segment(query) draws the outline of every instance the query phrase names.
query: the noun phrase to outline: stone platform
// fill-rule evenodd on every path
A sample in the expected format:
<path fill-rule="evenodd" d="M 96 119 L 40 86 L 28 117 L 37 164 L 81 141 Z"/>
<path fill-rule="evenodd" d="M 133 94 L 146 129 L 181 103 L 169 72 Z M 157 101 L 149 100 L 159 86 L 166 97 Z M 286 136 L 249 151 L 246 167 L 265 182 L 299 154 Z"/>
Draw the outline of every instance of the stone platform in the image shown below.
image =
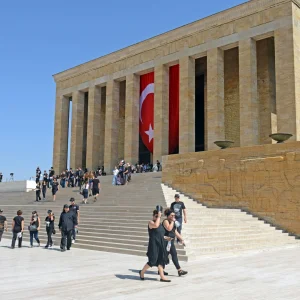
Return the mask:
<path fill-rule="evenodd" d="M 159 282 L 155 267 L 148 273 L 144 282 L 139 280 L 138 272 L 146 261 L 146 257 L 139 257 L 127 255 L 77 249 L 62 253 L 56 249 L 47 250 L 40 248 L 28 248 L 27 242 L 22 249 L 9 250 L 10 240 L 4 239 L 0 244 L 1 278 L 1 298 L 8 300 L 33 298 L 49 300 L 62 299 L 66 300 L 121 299 L 152 299 L 162 296 L 166 299 L 196 299 L 249 300 L 253 299 L 292 300 L 299 300 L 299 282 L 300 272 L 299 249 L 282 249 L 257 253 L 253 252 L 237 257 L 205 258 L 197 262 L 180 264 L 190 273 L 185 277 L 178 277 L 173 264 L 168 265 L 166 269 L 172 282 L 168 284 Z"/>

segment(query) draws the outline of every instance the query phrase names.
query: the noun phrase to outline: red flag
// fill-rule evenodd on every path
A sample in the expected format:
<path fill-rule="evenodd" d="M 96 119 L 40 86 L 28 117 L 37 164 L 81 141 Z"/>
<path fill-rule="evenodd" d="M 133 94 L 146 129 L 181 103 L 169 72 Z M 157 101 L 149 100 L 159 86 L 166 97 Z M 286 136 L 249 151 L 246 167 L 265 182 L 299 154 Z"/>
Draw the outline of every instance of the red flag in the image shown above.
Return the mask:
<path fill-rule="evenodd" d="M 169 154 L 174 154 L 178 153 L 179 149 L 179 64 L 171 66 L 169 70 Z"/>
<path fill-rule="evenodd" d="M 149 151 L 153 154 L 153 147 L 154 125 L 154 72 L 153 72 L 140 76 L 140 112 L 139 131 L 143 142 Z"/>

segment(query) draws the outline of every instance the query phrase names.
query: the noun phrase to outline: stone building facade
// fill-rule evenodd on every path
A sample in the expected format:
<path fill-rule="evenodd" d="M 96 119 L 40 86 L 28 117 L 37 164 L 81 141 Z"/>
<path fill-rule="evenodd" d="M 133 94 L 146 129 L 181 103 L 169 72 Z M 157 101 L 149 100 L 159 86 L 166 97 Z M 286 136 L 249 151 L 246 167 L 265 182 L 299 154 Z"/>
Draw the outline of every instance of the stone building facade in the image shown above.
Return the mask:
<path fill-rule="evenodd" d="M 154 111 L 154 140 L 153 161 L 169 154 L 168 149 L 168 114 L 169 110 L 168 93 L 168 69 L 175 64 L 179 64 L 180 69 L 179 74 L 179 154 L 198 151 L 196 140 L 203 138 L 203 150 L 215 150 L 214 140 L 234 140 L 236 148 L 272 143 L 269 134 L 277 132 L 285 132 L 293 134 L 291 141 L 300 141 L 300 107 L 300 27 L 300 0 L 252 0 L 243 4 L 192 23 L 54 75 L 56 86 L 56 99 L 53 164 L 56 171 L 60 172 L 67 167 L 68 139 L 71 138 L 70 159 L 70 166 L 74 168 L 81 166 L 93 169 L 102 164 L 109 172 L 120 158 L 135 164 L 139 159 L 139 76 L 153 70 L 155 74 Z M 203 113 L 203 128 L 195 130 L 198 113 Z M 68 137 L 70 102 L 72 100 L 72 114 L 71 137 Z M 203 94 L 202 99 L 203 104 L 198 108 L 196 99 L 198 93 Z M 197 84 L 199 77 L 203 82 Z"/>

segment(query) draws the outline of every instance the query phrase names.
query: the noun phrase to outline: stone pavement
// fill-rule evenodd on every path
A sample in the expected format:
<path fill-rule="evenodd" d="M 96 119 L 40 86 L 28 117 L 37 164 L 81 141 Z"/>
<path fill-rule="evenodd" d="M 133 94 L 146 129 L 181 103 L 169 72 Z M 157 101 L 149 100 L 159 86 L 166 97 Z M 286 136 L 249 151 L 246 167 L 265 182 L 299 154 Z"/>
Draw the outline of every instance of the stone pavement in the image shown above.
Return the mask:
<path fill-rule="evenodd" d="M 170 275 L 171 283 L 160 283 L 155 267 L 146 276 L 146 281 L 140 281 L 138 273 L 146 261 L 147 258 L 87 250 L 75 249 L 62 253 L 56 249 L 28 248 L 27 242 L 22 249 L 9 250 L 10 240 L 5 239 L 1 242 L 0 251 L 1 282 L 0 299 L 29 299 L 29 298 L 50 300 L 57 299 L 71 300 L 96 299 L 156 299 L 157 297 L 167 299 L 185 299 L 260 300 L 300 300 L 300 263 L 298 249 L 282 249 L 257 253 L 253 252 L 236 257 L 204 258 L 197 262 L 182 263 L 182 267 L 190 273 L 185 277 L 177 277 L 176 271 L 172 263 L 166 268 Z"/>

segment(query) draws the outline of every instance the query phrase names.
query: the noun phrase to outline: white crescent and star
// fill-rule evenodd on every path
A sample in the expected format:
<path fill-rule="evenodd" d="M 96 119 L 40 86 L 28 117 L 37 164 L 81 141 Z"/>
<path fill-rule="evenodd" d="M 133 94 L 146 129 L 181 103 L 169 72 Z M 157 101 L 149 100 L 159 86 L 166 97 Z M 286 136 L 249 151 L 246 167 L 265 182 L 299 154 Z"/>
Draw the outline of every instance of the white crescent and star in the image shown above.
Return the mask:
<path fill-rule="evenodd" d="M 148 95 L 153 93 L 154 95 L 154 83 L 151 83 L 146 86 L 146 87 L 142 92 L 140 98 L 140 119 L 141 123 L 143 123 L 142 116 L 142 107 L 144 102 Z M 149 138 L 149 144 L 153 138 L 154 134 L 154 131 L 150 122 L 148 131 L 145 131 Z"/>
<path fill-rule="evenodd" d="M 144 132 L 148 135 L 149 139 L 149 144 L 153 138 L 154 133 L 154 129 L 153 131 L 152 126 L 150 122 L 149 129 L 149 130 Z"/>
<path fill-rule="evenodd" d="M 142 107 L 144 102 L 146 98 L 149 94 L 154 93 L 154 83 L 151 83 L 146 86 L 146 87 L 142 92 L 140 98 L 140 119 L 141 123 L 143 123 L 142 116 Z"/>

